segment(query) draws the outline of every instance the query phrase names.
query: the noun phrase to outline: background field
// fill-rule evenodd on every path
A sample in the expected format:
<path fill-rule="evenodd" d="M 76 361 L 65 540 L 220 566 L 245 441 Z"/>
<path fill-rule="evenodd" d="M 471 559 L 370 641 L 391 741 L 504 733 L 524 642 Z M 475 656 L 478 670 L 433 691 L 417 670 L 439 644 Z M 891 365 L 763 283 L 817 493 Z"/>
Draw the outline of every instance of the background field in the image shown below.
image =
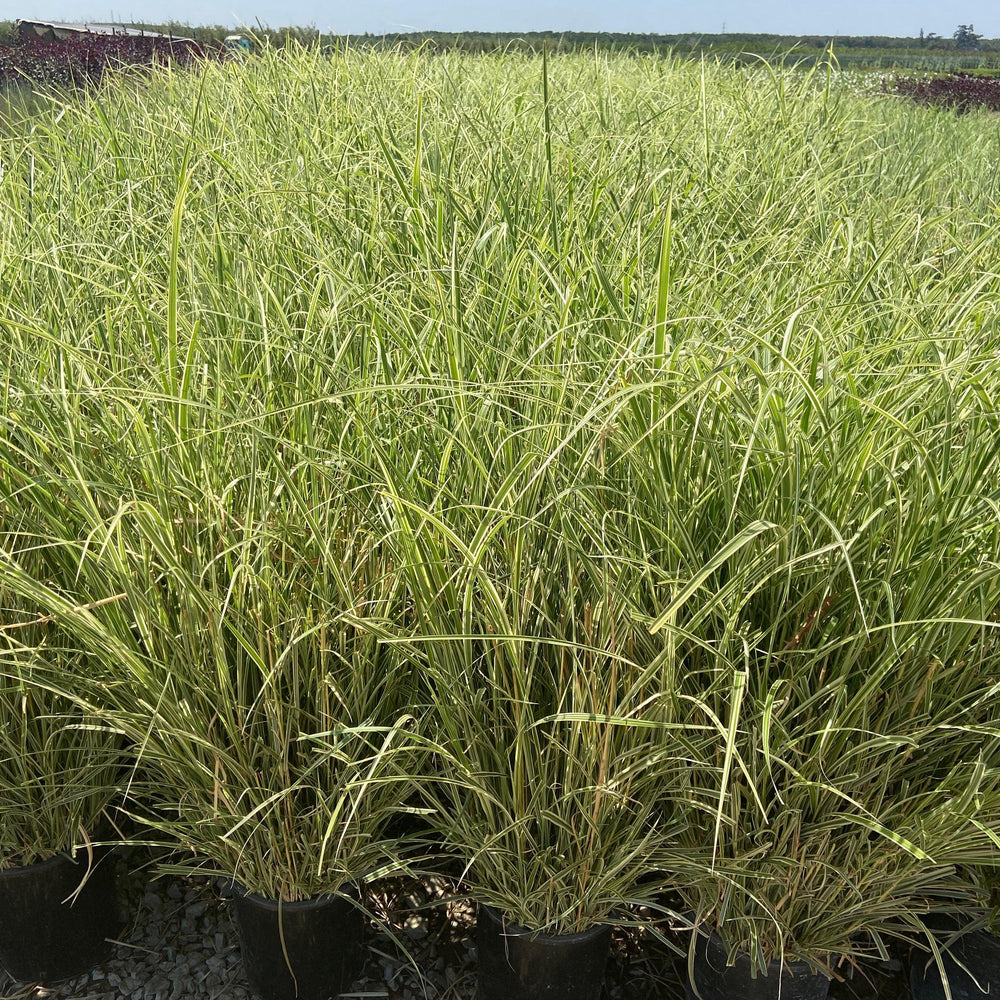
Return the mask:
<path fill-rule="evenodd" d="M 309 45 L 319 42 L 327 47 L 348 46 L 363 48 L 404 48 L 477 53 L 513 50 L 540 52 L 543 46 L 554 52 L 592 51 L 670 54 L 698 58 L 703 56 L 724 61 L 740 61 L 757 56 L 771 61 L 802 62 L 810 66 L 832 46 L 842 67 L 886 69 L 903 68 L 939 72 L 996 70 L 1000 56 L 1000 40 L 980 38 L 973 51 L 964 51 L 946 31 L 947 37 L 813 36 L 760 34 L 629 34 L 555 31 L 519 33 L 461 32 L 413 32 L 379 35 L 321 35 L 314 27 L 267 27 L 256 23 L 239 29 L 280 48 L 288 41 Z M 235 29 L 225 26 L 192 25 L 172 22 L 159 24 L 145 23 L 134 26 L 193 38 L 205 44 L 219 44 Z M 14 21 L 0 21 L 0 45 L 9 44 L 15 38 Z"/>

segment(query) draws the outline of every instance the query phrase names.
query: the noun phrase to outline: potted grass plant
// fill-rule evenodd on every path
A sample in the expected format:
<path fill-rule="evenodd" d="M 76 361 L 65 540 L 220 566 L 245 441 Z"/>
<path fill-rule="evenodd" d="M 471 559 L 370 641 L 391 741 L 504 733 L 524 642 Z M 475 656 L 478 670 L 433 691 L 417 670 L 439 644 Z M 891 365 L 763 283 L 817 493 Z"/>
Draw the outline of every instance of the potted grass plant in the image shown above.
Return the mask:
<path fill-rule="evenodd" d="M 974 917 L 984 909 L 983 893 L 968 869 L 997 863 L 1000 776 L 995 735 L 981 720 L 995 714 L 998 585 L 994 504 L 980 486 L 994 455 L 955 462 L 961 441 L 996 434 L 994 413 L 968 398 L 965 387 L 901 369 L 895 381 L 874 377 L 857 344 L 771 343 L 761 336 L 736 345 L 702 345 L 699 371 L 676 353 L 649 366 L 651 398 L 672 394 L 672 408 L 623 407 L 621 445 L 608 447 L 630 470 L 630 496 L 659 583 L 641 594 L 652 630 L 674 635 L 680 689 L 694 723 L 714 727 L 714 748 L 692 767 L 692 778 L 716 809 L 694 814 L 681 839 L 695 855 L 693 882 L 675 884 L 699 925 L 690 950 L 690 990 L 699 997 L 821 995 L 849 963 L 886 953 L 893 939 L 917 945 L 929 935 L 928 914 Z M 857 379 L 809 380 L 821 357 L 824 368 L 858 365 Z M 727 463 L 723 457 L 735 448 L 741 459 Z"/>
<path fill-rule="evenodd" d="M 56 594 L 64 606 L 79 609 L 80 603 L 72 594 L 77 566 L 73 552 L 60 542 L 66 522 L 58 499 L 53 500 L 50 480 L 31 452 L 32 435 L 17 412 L 7 408 L 0 437 L 0 510 L 5 529 L 0 542 L 0 801 L 0 966 L 18 982 L 51 983 L 85 974 L 107 957 L 123 922 L 118 896 L 118 862 L 112 847 L 120 841 L 115 813 L 120 805 L 124 763 L 120 737 L 90 714 L 75 696 L 74 681 L 99 670 L 99 665 L 48 612 L 47 594 Z M 25 594 L 15 583 L 22 575 L 33 582 L 34 594 Z"/>
<path fill-rule="evenodd" d="M 48 690 L 41 678 L 55 664 L 67 674 L 88 669 L 88 658 L 62 645 L 65 640 L 51 624 L 36 624 L 7 592 L 0 649 L 0 798 L 4 802 L 0 822 L 0 965 L 15 981 L 48 984 L 83 974 L 105 959 L 121 926 L 115 857 L 108 849 L 112 808 L 119 796 L 122 765 L 119 740 L 104 728 L 95 725 L 73 700 Z"/>
<path fill-rule="evenodd" d="M 940 915 L 969 920 L 985 912 L 986 899 L 965 868 L 996 856 L 989 832 L 996 826 L 998 797 L 995 776 L 984 782 L 977 761 L 958 762 L 935 776 L 931 759 L 946 760 L 957 742 L 952 727 L 916 727 L 889 740 L 876 728 L 864 734 L 831 729 L 822 767 L 788 757 L 787 729 L 775 722 L 775 740 L 768 749 L 735 740 L 740 777 L 732 779 L 725 799 L 741 803 L 739 814 L 725 813 L 718 832 L 705 823 L 700 838 L 713 849 L 704 853 L 699 878 L 679 890 L 704 931 L 691 942 L 691 993 L 708 998 L 739 992 L 749 996 L 825 996 L 831 979 L 845 975 L 850 963 L 886 955 L 893 940 L 918 947 L 924 945 Z M 745 726 L 755 724 L 748 699 L 744 700 Z M 907 767 L 915 757 L 919 768 Z"/>
<path fill-rule="evenodd" d="M 142 676 L 134 677 L 135 702 L 116 701 L 114 722 L 136 741 L 145 729 L 141 755 L 152 782 L 144 791 L 146 823 L 168 834 L 191 858 L 171 865 L 177 872 L 207 866 L 235 884 L 234 908 L 251 990 L 267 1000 L 297 997 L 318 1000 L 345 989 L 361 969 L 361 890 L 366 880 L 398 863 L 398 845 L 386 831 L 411 790 L 410 673 L 407 665 L 357 622 L 381 619 L 397 611 L 399 594 L 394 574 L 351 503 L 330 503 L 325 511 L 273 508 L 267 521 L 235 529 L 239 537 L 215 536 L 185 519 L 171 523 L 149 508 L 137 513 L 136 556 L 148 559 L 150 587 L 135 596 L 134 612 L 143 640 Z M 312 518 L 303 530 L 297 516 Z"/>
<path fill-rule="evenodd" d="M 469 893 L 478 905 L 478 990 L 482 1000 L 532 1000 L 543 997 L 595 998 L 600 995 L 612 926 L 633 902 L 655 903 L 641 888 L 653 858 L 665 859 L 684 821 L 686 744 L 698 734 L 680 727 L 663 649 L 633 618 L 629 591 L 642 583 L 640 564 L 622 554 L 600 498 L 598 465 L 587 457 L 600 430 L 519 387 L 521 407 L 501 433 L 492 396 L 469 389 L 461 395 L 459 427 L 451 429 L 453 400 L 426 394 L 426 406 L 437 421 L 447 476 L 428 470 L 424 479 L 387 474 L 396 505 L 395 544 L 415 598 L 409 645 L 419 659 L 435 770 L 423 782 L 430 820 L 446 853 L 460 860 Z M 426 430 L 420 438 L 424 455 L 435 456 Z"/>
<path fill-rule="evenodd" d="M 0 804 L 0 968 L 22 983 L 49 983 L 84 975 L 108 956 L 124 919 L 118 896 L 120 810 L 127 763 L 121 737 L 90 711 L 82 694 L 98 693 L 89 681 L 104 672 L 104 657 L 79 642 L 51 610 L 65 610 L 71 619 L 89 605 L 88 591 L 79 579 L 79 547 L 66 542 L 80 538 L 81 511 L 60 487 L 62 477 L 50 459 L 63 449 L 50 447 L 46 431 L 70 414 L 46 395 L 47 366 L 14 338 L 8 344 L 0 419 Z M 27 378 L 19 363 L 30 354 L 36 363 Z M 56 435 L 61 443 L 71 438 L 62 425 Z"/>
<path fill-rule="evenodd" d="M 571 575 L 558 595 L 549 574 L 543 612 L 524 591 L 504 624 L 475 613 L 466 621 L 422 618 L 422 625 L 442 631 L 414 638 L 427 657 L 424 677 L 431 706 L 428 721 L 437 771 L 424 782 L 430 817 L 446 852 L 461 859 L 470 893 L 479 905 L 478 942 L 479 995 L 484 998 L 597 997 L 601 992 L 612 923 L 625 918 L 626 905 L 642 900 L 641 881 L 650 871 L 650 858 L 667 854 L 681 823 L 678 800 L 665 807 L 663 786 L 680 787 L 680 739 L 655 688 L 662 666 L 637 664 L 622 606 L 610 592 L 584 596 L 587 585 Z M 566 616 L 558 639 L 549 630 L 558 619 L 544 620 L 548 612 Z"/>
<path fill-rule="evenodd" d="M 326 481 L 329 473 L 309 469 L 314 495 L 307 501 L 277 457 L 247 472 L 253 484 L 241 509 L 233 502 L 221 512 L 176 489 L 159 503 L 136 501 L 106 528 L 103 553 L 86 568 L 88 586 L 121 598 L 79 615 L 49 592 L 54 611 L 86 644 L 103 650 L 108 669 L 95 678 L 91 697 L 101 694 L 100 723 L 130 742 L 137 763 L 124 808 L 174 850 L 169 872 L 211 872 L 233 885 L 233 905 L 251 991 L 265 1000 L 323 1000 L 347 988 L 364 962 L 362 892 L 366 880 L 399 865 L 402 848 L 388 828 L 410 797 L 415 746 L 410 738 L 411 672 L 406 662 L 381 643 L 370 624 L 397 615 L 401 598 L 396 573 L 365 521 L 364 491 L 350 494 Z M 257 492 L 265 475 L 272 476 L 271 491 Z M 20 585 L 42 592 L 25 572 Z"/>

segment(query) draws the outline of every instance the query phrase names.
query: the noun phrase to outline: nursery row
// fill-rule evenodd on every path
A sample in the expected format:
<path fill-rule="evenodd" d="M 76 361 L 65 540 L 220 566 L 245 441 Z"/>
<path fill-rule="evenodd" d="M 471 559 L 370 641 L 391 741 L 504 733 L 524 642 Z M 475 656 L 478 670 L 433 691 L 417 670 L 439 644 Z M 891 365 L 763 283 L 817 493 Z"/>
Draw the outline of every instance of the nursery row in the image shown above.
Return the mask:
<path fill-rule="evenodd" d="M 280 932 L 276 908 L 209 879 L 146 878 L 148 851 L 126 848 L 123 861 L 97 850 L 90 879 L 70 910 L 55 898 L 75 891 L 81 873 L 57 858 L 63 873 L 50 882 L 50 935 L 39 929 L 46 920 L 37 906 L 15 930 L 0 927 L 0 953 L 27 983 L 45 969 L 48 979 L 87 970 L 46 990 L 54 998 L 175 995 L 197 999 L 223 995 L 245 1000 L 250 991 L 261 997 L 295 997 L 281 945 L 292 960 L 300 996 L 329 1000 L 339 989 L 344 997 L 377 995 L 462 1000 L 499 995 L 506 1000 L 539 994 L 626 1000 L 680 1000 L 688 981 L 688 921 L 634 910 L 619 915 L 626 923 L 579 936 L 530 936 L 507 922 L 501 934 L 495 911 L 471 906 L 452 874 L 424 880 L 395 876 L 366 885 L 356 899 L 282 906 Z M 928 950 L 893 947 L 888 959 L 841 965 L 829 987 L 830 1000 L 930 1000 L 943 996 L 940 975 Z M 773 997 L 778 986 L 776 971 L 751 981 L 745 957 L 729 971 L 716 943 L 700 950 L 694 978 L 704 996 Z M 943 957 L 953 996 L 978 996 L 967 968 L 985 988 L 997 980 L 1000 944 L 981 933 L 967 934 Z M 827 979 L 798 968 L 783 977 L 781 996 L 821 996 L 827 993 Z M 0 881 L 5 906 L 17 905 L 24 916 L 24 898 L 13 900 L 7 874 Z M 0 995 L 14 997 L 31 991 L 9 985 L 0 966 Z M 514 980 L 511 967 L 535 979 L 535 983 Z"/>
<path fill-rule="evenodd" d="M 459 863 L 475 901 L 535 934 L 589 934 L 631 906 L 672 907 L 754 972 L 802 961 L 824 983 L 854 958 L 884 955 L 891 940 L 927 947 L 937 928 L 989 924 L 1000 854 L 1000 741 L 997 728 L 1000 495 L 996 132 L 975 115 L 946 116 L 888 99 L 864 100 L 837 86 L 835 70 L 734 69 L 662 59 L 349 53 L 333 59 L 306 49 L 104 83 L 89 96 L 54 105 L 0 145 L 2 672 L 0 868 L 18 868 L 103 838 L 113 805 L 173 849 L 173 871 L 211 870 L 286 912 L 393 870 L 426 871 L 440 852 Z"/>

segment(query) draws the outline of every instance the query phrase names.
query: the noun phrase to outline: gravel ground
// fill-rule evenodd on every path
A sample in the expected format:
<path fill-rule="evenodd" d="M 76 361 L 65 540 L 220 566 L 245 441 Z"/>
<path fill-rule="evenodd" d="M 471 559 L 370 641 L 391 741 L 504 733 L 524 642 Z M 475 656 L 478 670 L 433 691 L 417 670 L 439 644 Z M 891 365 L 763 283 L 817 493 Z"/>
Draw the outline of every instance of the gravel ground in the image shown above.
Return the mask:
<path fill-rule="evenodd" d="M 0 999 L 7 1000 L 250 1000 L 228 903 L 210 879 L 159 878 L 150 882 L 142 868 L 135 868 L 123 878 L 124 903 L 130 916 L 110 959 L 92 974 L 51 987 L 20 986 L 0 978 Z M 369 895 L 368 906 L 391 928 L 391 934 L 373 925 L 368 941 L 368 960 L 363 974 L 343 996 L 344 1000 L 475 1000 L 474 908 L 468 902 L 451 900 L 455 887 L 445 882 L 431 884 L 392 880 L 379 883 Z M 638 930 L 620 929 L 616 931 L 602 1000 L 680 1000 L 683 996 L 683 968 L 662 943 Z M 902 1000 L 908 995 L 897 960 L 854 977 L 853 982 L 834 984 L 831 1000 Z"/>

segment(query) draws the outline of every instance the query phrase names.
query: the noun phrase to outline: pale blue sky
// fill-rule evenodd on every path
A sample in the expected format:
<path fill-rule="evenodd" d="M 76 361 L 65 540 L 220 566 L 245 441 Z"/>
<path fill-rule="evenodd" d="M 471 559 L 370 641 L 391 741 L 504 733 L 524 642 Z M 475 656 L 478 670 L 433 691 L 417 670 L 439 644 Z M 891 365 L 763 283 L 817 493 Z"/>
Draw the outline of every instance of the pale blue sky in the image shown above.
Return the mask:
<path fill-rule="evenodd" d="M 378 33 L 417 30 L 482 30 L 493 31 L 568 30 L 675 33 L 727 31 L 796 34 L 915 35 L 922 29 L 949 36 L 958 23 L 973 23 L 978 31 L 991 38 L 1000 34 L 1000 5 L 984 0 L 913 2 L 906 0 L 798 0 L 704 0 L 700 2 L 672 2 L 665 0 L 455 0 L 0 0 L 0 20 L 21 17 L 46 20 L 121 20 L 155 22 L 174 20 L 196 24 L 262 23 L 274 27 L 292 24 L 316 26 L 324 31 Z"/>

